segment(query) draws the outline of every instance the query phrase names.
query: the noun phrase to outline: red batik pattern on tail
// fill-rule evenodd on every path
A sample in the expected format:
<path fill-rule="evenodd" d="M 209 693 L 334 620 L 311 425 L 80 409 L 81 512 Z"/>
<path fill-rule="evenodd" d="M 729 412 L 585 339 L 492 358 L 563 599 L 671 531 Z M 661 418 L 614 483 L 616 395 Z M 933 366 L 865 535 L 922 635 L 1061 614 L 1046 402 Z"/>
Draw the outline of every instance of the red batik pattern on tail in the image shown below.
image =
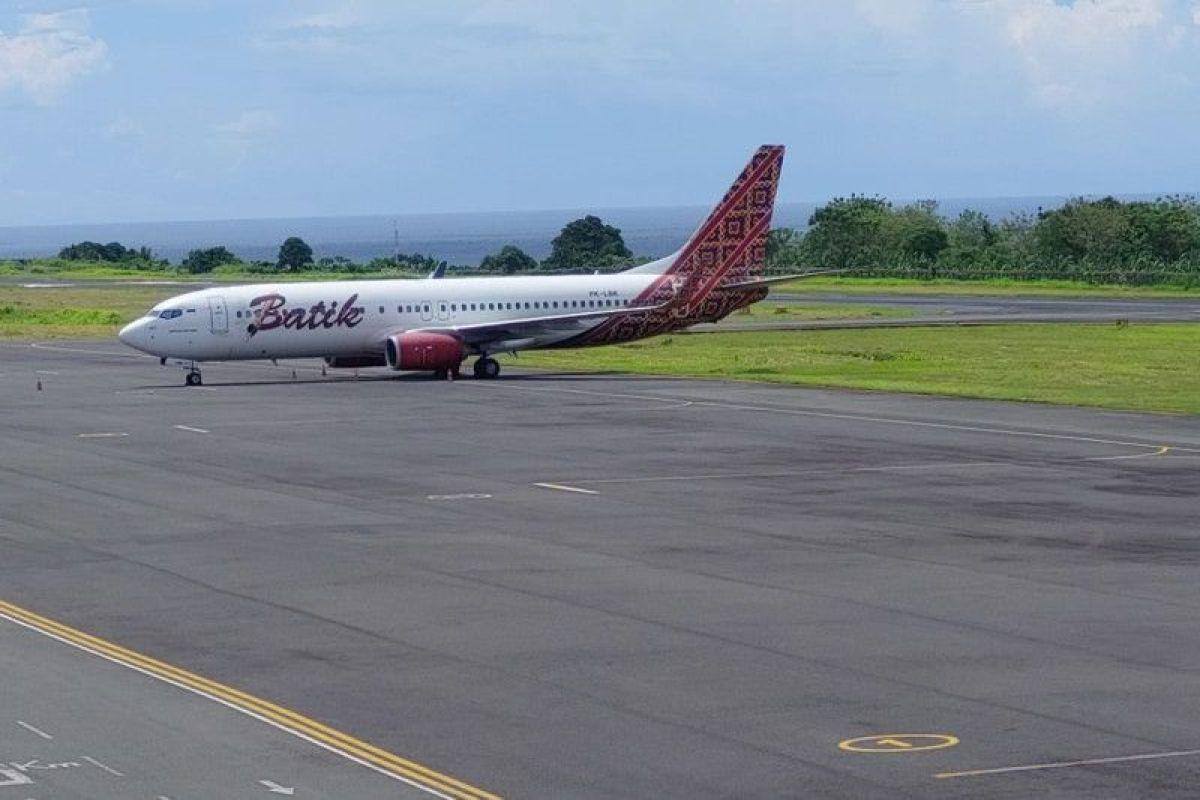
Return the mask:
<path fill-rule="evenodd" d="M 765 261 L 766 241 L 782 164 L 784 146 L 762 146 L 756 153 L 713 212 L 689 241 L 668 271 L 656 279 L 633 303 L 637 305 L 666 306 L 657 310 L 621 316 L 607 321 L 568 343 L 572 345 L 599 345 L 648 337 L 712 318 L 719 318 L 734 308 L 752 302 L 760 290 L 724 292 L 714 291 L 720 284 L 746 280 L 760 274 Z"/>

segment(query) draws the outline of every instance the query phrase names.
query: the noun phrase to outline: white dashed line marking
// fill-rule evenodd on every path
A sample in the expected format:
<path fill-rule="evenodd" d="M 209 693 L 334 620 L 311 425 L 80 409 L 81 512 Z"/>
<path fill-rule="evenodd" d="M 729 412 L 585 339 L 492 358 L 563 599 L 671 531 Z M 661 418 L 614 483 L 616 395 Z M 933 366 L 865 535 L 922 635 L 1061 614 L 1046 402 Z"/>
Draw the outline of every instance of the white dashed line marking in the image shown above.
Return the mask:
<path fill-rule="evenodd" d="M 184 425 L 174 425 L 173 427 L 178 430 L 202 434 L 210 433 L 210 431 L 205 429 Z"/>
<path fill-rule="evenodd" d="M 1165 752 L 1061 762 L 1054 762 L 986 769 L 971 770 L 956 772 L 939 773 L 935 777 L 941 779 L 967 777 L 1051 769 L 1160 759 L 1200 755 L 1200 750 L 1185 750 Z"/>
<path fill-rule="evenodd" d="M 591 495 L 597 495 L 599 492 L 593 490 L 545 482 L 541 482 L 532 484 L 537 487 L 554 490 Z"/>
<path fill-rule="evenodd" d="M 53 736 L 22 720 L 16 720 L 17 724 L 23 728 L 46 740 L 53 740 Z"/>
<path fill-rule="evenodd" d="M 86 761 L 103 770 L 117 777 L 124 777 L 124 774 L 101 762 L 89 756 L 83 756 L 82 760 Z"/>

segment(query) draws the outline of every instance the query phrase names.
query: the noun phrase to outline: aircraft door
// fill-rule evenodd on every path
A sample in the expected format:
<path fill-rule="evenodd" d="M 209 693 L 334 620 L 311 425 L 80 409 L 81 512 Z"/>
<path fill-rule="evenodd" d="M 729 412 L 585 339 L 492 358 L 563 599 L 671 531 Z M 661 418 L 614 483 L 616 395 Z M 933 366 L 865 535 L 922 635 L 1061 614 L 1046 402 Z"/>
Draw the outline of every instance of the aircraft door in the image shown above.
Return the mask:
<path fill-rule="evenodd" d="M 450 305 L 447 300 L 438 300 L 435 306 L 437 314 L 437 319 L 440 321 L 447 321 L 451 318 Z"/>
<path fill-rule="evenodd" d="M 208 301 L 210 313 L 211 329 L 214 334 L 224 334 L 228 332 L 228 317 L 226 305 L 223 297 L 219 296 L 209 296 Z"/>
<path fill-rule="evenodd" d="M 427 301 L 421 301 L 420 306 L 420 316 L 423 321 L 433 321 L 434 305 L 431 301 L 425 300 Z"/>

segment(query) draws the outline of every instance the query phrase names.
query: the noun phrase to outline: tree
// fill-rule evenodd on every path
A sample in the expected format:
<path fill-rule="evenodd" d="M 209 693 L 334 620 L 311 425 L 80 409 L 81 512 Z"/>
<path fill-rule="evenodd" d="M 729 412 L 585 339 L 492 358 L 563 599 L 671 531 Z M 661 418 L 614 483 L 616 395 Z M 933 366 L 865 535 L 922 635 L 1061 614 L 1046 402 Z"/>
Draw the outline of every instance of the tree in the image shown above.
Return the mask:
<path fill-rule="evenodd" d="M 803 263 L 802 244 L 803 237 L 799 231 L 789 228 L 772 228 L 768 233 L 766 244 L 766 270 L 769 272 L 797 267 Z"/>
<path fill-rule="evenodd" d="M 118 242 L 111 242 L 107 244 L 101 244 L 96 242 L 84 241 L 64 247 L 59 253 L 59 258 L 67 260 L 113 262 L 119 262 L 132 259 L 137 256 L 136 251 L 128 250 Z"/>
<path fill-rule="evenodd" d="M 300 271 L 313 264 L 313 252 L 311 247 L 304 242 L 301 238 L 292 236 L 286 239 L 280 247 L 277 259 L 277 265 L 280 270 L 289 271 Z"/>
<path fill-rule="evenodd" d="M 1127 209 L 1134 237 L 1140 252 L 1168 262 L 1178 261 L 1188 254 L 1200 252 L 1200 206 L 1193 197 L 1169 197 L 1160 199 L 1153 203 L 1137 202 L 1128 204 Z"/>
<path fill-rule="evenodd" d="M 1000 241 L 1000 233 L 985 214 L 966 208 L 947 228 L 947 247 L 942 256 L 945 262 L 951 265 L 966 265 L 976 263 Z"/>
<path fill-rule="evenodd" d="M 505 245 L 497 253 L 486 256 L 480 263 L 480 270 L 484 272 L 497 272 L 505 274 L 511 274 L 519 272 L 525 272 L 537 269 L 538 262 L 518 247 L 511 245 Z"/>
<path fill-rule="evenodd" d="M 810 227 L 802 242 L 807 261 L 815 267 L 841 269 L 880 266 L 886 255 L 889 217 L 893 214 L 891 203 L 880 197 L 869 197 L 852 194 L 849 198 L 837 197 L 815 211 L 809 221 Z"/>
<path fill-rule="evenodd" d="M 948 244 L 948 237 L 943 227 L 943 222 L 937 214 L 937 203 L 933 201 L 919 201 L 911 205 L 905 206 L 887 215 L 885 225 L 888 235 L 887 249 L 890 254 L 899 253 L 920 258 L 929 261 L 935 260 Z"/>
<path fill-rule="evenodd" d="M 223 246 L 218 246 L 212 248 L 191 250 L 188 255 L 181 263 L 180 268 L 185 271 L 193 274 L 210 273 L 222 264 L 236 263 L 240 260 L 236 255 Z"/>
<path fill-rule="evenodd" d="M 611 267 L 633 256 L 625 244 L 619 229 L 605 224 L 597 216 L 589 215 L 567 224 L 553 241 L 551 254 L 541 265 L 547 269 L 593 269 Z"/>
<path fill-rule="evenodd" d="M 1073 199 L 1060 208 L 1040 213 L 1034 232 L 1034 242 L 1039 255 L 1048 259 L 1094 259 L 1112 262 L 1130 254 L 1133 239 L 1127 207 L 1112 196 L 1097 200 Z"/>

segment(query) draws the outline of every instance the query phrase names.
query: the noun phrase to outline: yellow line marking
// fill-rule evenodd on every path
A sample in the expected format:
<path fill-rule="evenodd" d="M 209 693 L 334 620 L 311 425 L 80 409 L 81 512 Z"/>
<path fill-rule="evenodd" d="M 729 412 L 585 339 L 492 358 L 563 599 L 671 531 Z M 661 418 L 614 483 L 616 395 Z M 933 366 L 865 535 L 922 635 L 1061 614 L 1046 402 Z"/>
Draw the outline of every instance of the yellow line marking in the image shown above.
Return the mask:
<path fill-rule="evenodd" d="M 908 742 L 892 738 L 886 738 L 877 740 L 877 744 L 892 746 L 903 749 L 910 749 L 914 747 L 914 745 Z"/>
<path fill-rule="evenodd" d="M 1071 767 L 1151 760 L 1200 755 L 1200 750 L 1175 751 L 1089 759 L 1061 762 L 1053 762 L 1007 767 L 939 773 L 933 777 L 940 779 L 966 777 Z"/>
<path fill-rule="evenodd" d="M 894 733 L 860 737 L 844 740 L 838 743 L 838 748 L 847 752 L 870 753 L 910 753 L 942 749 L 952 747 L 958 744 L 960 740 L 954 736 L 943 734 L 913 733 L 898 734 Z"/>
<path fill-rule="evenodd" d="M 278 705 L 70 627 L 7 602 L 0 600 L 0 617 L 42 633 L 52 638 L 163 681 L 216 701 L 405 783 L 447 800 L 499 800 L 498 796 L 389 752 Z"/>

